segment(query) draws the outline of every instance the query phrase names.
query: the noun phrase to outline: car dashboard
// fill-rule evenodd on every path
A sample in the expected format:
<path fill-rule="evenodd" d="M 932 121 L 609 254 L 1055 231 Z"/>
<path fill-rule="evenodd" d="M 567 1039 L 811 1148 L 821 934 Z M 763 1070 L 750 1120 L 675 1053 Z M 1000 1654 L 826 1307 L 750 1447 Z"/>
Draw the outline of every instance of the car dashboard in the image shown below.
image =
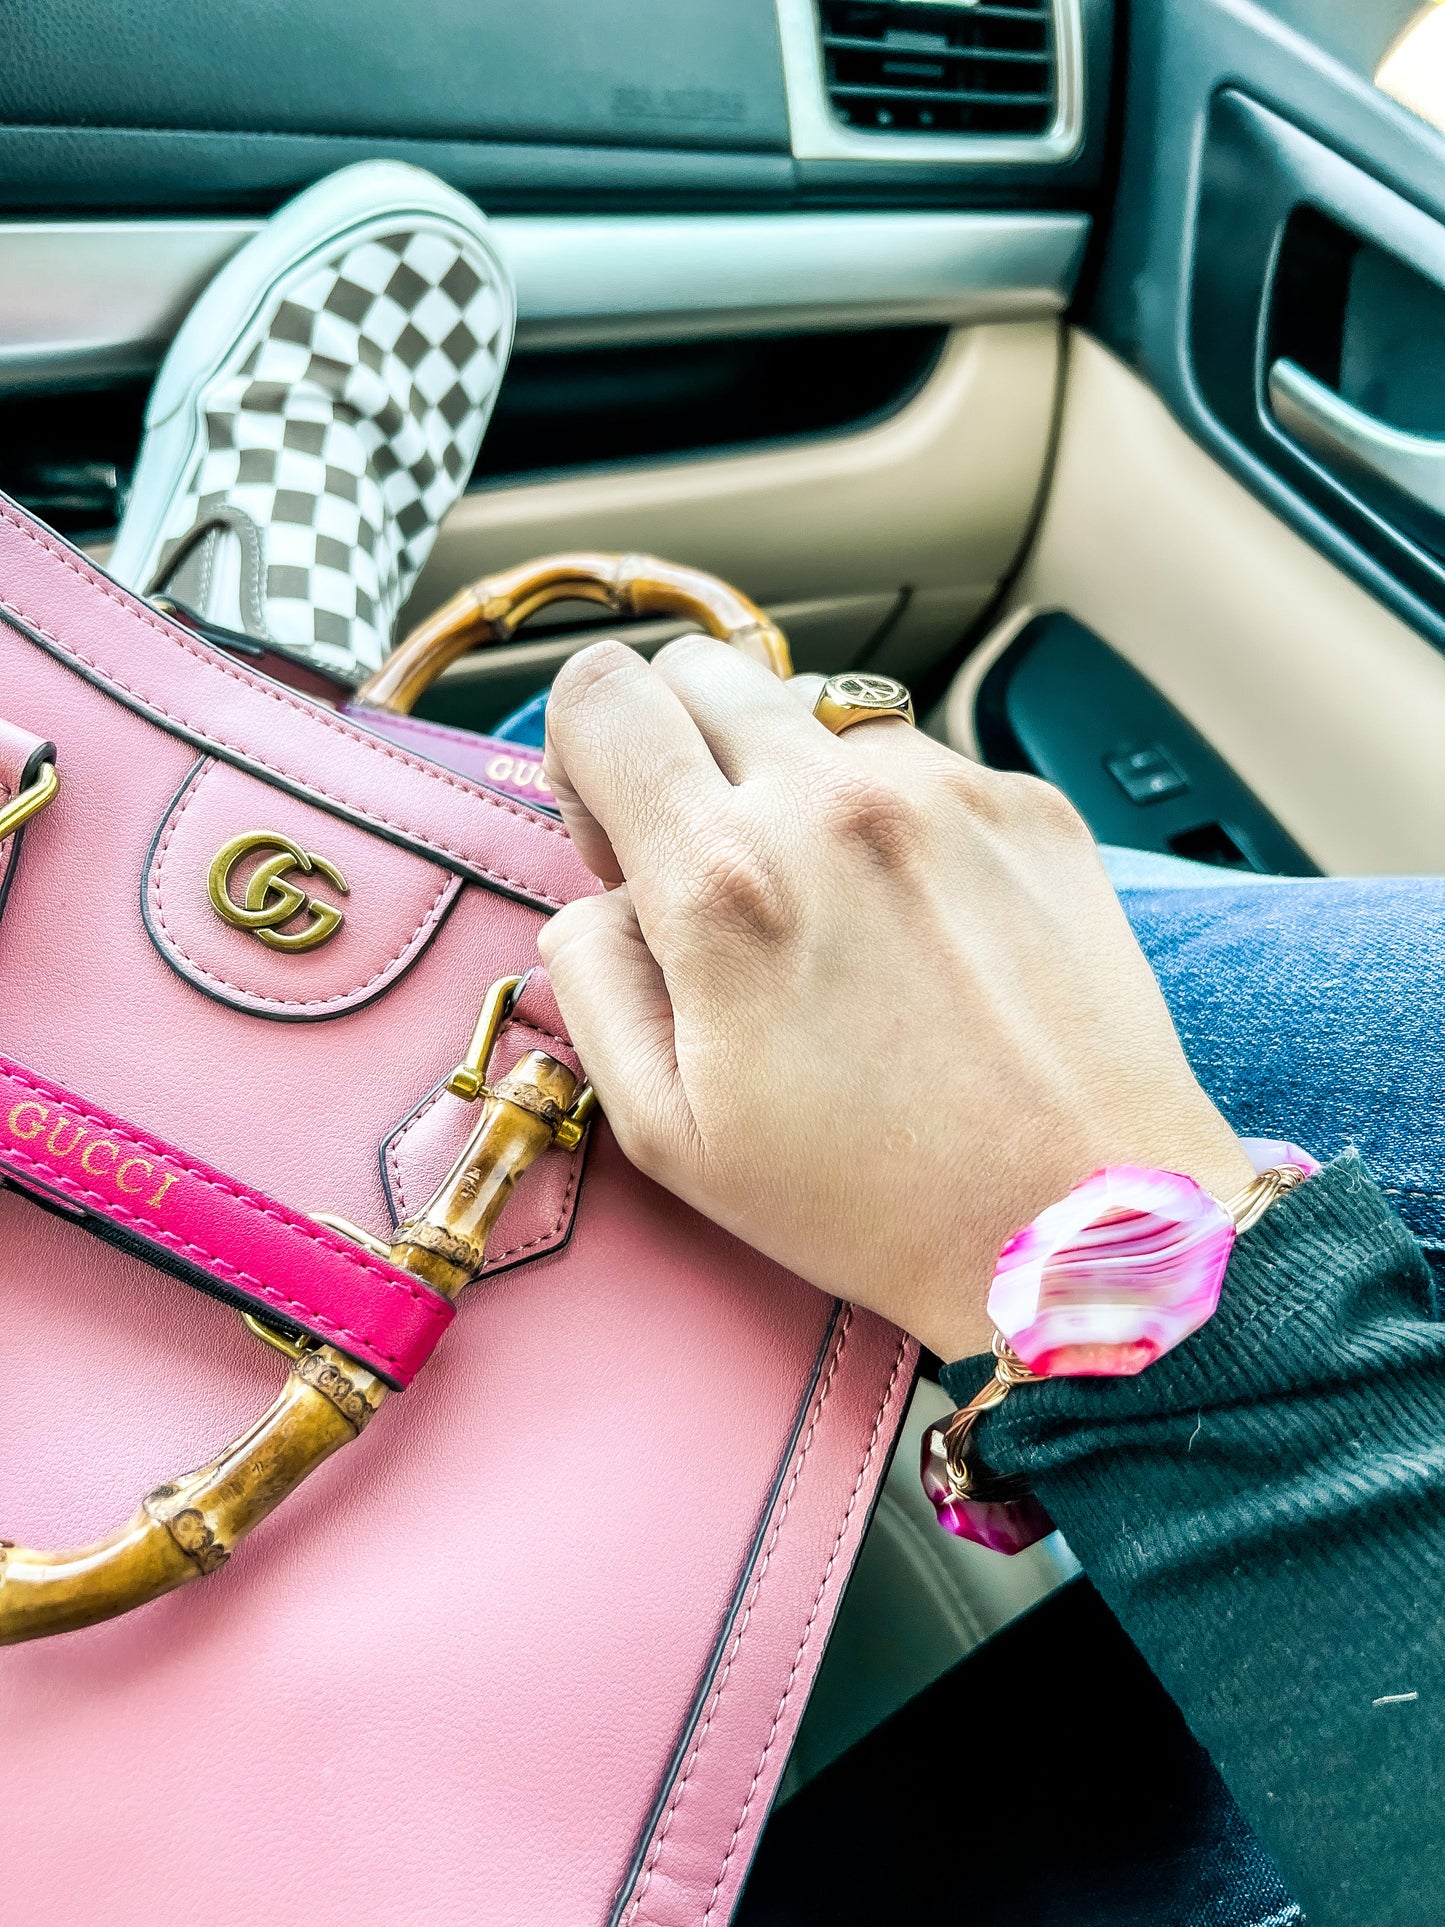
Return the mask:
<path fill-rule="evenodd" d="M 325 0 L 200 12 L 176 0 L 101 10 L 83 0 L 16 0 L 0 97 L 0 413 L 8 431 L 0 483 L 72 533 L 93 534 L 112 521 L 138 425 L 140 390 L 197 291 L 275 205 L 309 180 L 364 153 L 409 160 L 441 174 L 486 206 L 519 289 L 518 374 L 576 383 L 578 351 L 605 352 L 600 379 L 612 397 L 636 384 L 644 411 L 656 367 L 639 346 L 854 332 L 856 369 L 889 358 L 888 330 L 932 331 L 892 385 L 845 380 L 824 414 L 832 430 L 878 416 L 914 390 L 918 364 L 953 327 L 1058 315 L 1075 288 L 1103 161 L 1110 23 L 1106 0 L 1010 0 L 974 8 L 802 0 L 699 0 L 681 9 L 662 0 L 541 1 L 524 9 L 427 0 L 402 8 Z M 596 435 L 597 397 L 573 394 L 574 447 L 553 436 L 502 472 L 560 469 L 636 453 L 624 437 Z M 750 384 L 733 357 L 694 353 L 667 454 L 724 445 L 705 406 L 688 441 L 686 402 L 731 383 L 734 401 Z M 814 426 L 754 407 L 750 442 L 775 442 Z M 26 399 L 79 393 L 85 404 L 37 411 Z"/>

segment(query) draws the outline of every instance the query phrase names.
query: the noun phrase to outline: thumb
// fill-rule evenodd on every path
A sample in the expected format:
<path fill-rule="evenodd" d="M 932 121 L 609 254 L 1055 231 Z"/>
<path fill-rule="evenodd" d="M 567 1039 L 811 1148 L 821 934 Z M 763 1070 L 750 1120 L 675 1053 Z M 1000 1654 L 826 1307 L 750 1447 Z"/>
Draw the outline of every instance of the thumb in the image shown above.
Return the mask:
<path fill-rule="evenodd" d="M 647 948 L 625 884 L 600 894 L 577 899 L 557 913 L 540 931 L 537 945 L 571 1041 L 624 1154 L 650 1177 L 673 1183 L 696 1163 L 697 1134 L 677 1067 L 673 1010 L 661 969 Z"/>

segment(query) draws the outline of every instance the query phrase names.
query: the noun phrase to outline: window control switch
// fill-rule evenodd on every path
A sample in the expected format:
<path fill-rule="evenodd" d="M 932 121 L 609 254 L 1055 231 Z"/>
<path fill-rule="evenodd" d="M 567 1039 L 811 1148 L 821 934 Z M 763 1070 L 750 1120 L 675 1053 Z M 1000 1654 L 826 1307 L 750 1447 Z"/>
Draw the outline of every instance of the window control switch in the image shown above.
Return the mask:
<path fill-rule="evenodd" d="M 1096 634 L 1061 610 L 1034 614 L 981 677 L 973 706 L 976 740 L 985 762 L 1000 769 L 1032 772 L 1057 786 L 1075 805 L 1098 842 L 1165 854 L 1183 850 L 1175 839 L 1189 840 L 1189 854 L 1237 868 L 1241 861 L 1262 873 L 1315 877 L 1319 869 L 1217 750 L 1136 668 Z"/>
<path fill-rule="evenodd" d="M 1130 801 L 1137 805 L 1145 805 L 1183 794 L 1189 789 L 1187 780 L 1162 747 L 1156 745 L 1136 750 L 1115 752 L 1104 759 L 1106 769 Z"/>

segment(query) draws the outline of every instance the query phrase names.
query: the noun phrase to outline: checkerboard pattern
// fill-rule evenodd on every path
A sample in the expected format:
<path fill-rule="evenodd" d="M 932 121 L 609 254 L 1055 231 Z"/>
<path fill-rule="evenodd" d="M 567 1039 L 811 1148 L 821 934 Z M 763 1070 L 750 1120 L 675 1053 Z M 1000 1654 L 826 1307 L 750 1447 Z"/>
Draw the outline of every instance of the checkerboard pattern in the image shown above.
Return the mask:
<path fill-rule="evenodd" d="M 269 306 L 205 390 L 203 447 L 165 530 L 160 573 L 220 509 L 247 517 L 258 532 L 262 580 L 248 586 L 268 636 L 331 672 L 357 682 L 379 665 L 391 645 L 394 621 L 431 548 L 439 521 L 468 481 L 504 370 L 513 323 L 512 295 L 489 253 L 446 223 L 412 220 L 405 227 L 342 244 L 334 258 L 307 262 L 272 292 Z"/>

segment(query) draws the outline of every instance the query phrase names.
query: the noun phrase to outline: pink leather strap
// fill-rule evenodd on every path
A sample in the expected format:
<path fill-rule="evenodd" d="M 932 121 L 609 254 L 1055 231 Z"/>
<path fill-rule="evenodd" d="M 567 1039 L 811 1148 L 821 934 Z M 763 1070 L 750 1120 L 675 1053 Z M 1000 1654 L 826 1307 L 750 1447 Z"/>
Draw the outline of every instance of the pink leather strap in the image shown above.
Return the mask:
<path fill-rule="evenodd" d="M 0 1056 L 0 1177 L 159 1267 L 265 1319 L 333 1344 L 399 1388 L 408 1385 L 454 1317 L 454 1306 L 426 1285 L 317 1223 Z"/>
<path fill-rule="evenodd" d="M 24 784 L 28 774 L 33 776 L 32 766 L 43 758 L 49 747 L 43 739 L 0 718 L 0 802 L 8 802 Z"/>
<path fill-rule="evenodd" d="M 38 765 L 55 755 L 53 747 L 40 738 L 7 722 L 0 717 L 0 810 L 28 783 L 34 780 Z M 20 839 L 18 832 L 0 841 L 0 909 L 4 903 L 9 873 Z"/>
<path fill-rule="evenodd" d="M 171 603 L 168 610 L 174 621 L 260 674 L 328 704 L 385 741 L 479 783 L 503 795 L 552 811 L 555 799 L 541 779 L 543 754 L 534 748 L 407 714 L 398 714 L 352 701 L 351 685 L 308 664 L 288 650 L 260 645 L 246 636 L 209 623 L 186 606 Z"/>

